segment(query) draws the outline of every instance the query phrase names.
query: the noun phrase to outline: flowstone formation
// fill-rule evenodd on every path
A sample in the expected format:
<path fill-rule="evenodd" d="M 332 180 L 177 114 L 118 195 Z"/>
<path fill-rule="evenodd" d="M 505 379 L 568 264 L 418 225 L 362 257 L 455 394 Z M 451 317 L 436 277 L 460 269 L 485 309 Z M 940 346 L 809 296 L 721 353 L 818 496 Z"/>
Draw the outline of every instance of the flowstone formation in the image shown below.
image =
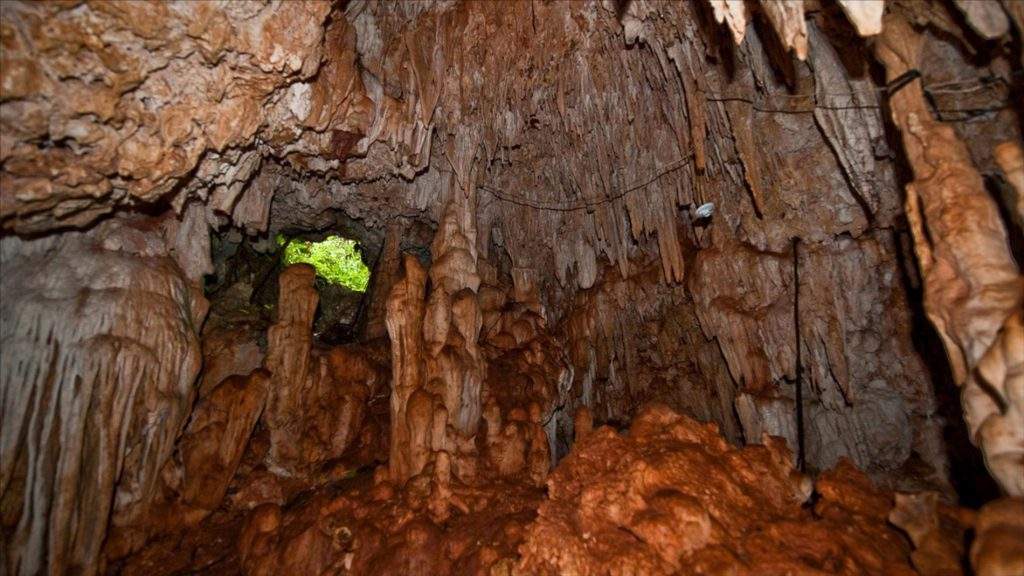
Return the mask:
<path fill-rule="evenodd" d="M 2 311 L 0 386 L 2 405 L 0 456 L 0 496 L 3 504 L 4 562 L 13 573 L 97 573 L 107 528 L 135 524 L 145 517 L 157 493 L 160 472 L 190 414 L 200 362 L 200 346 L 197 330 L 207 312 L 207 303 L 168 256 L 166 247 L 147 222 L 114 222 L 89 231 L 33 240 L 3 238 Z"/>
<path fill-rule="evenodd" d="M 478 0 L 4 1 L 0 5 L 0 559 L 3 574 L 789 574 L 1019 574 L 1024 568 L 1019 513 L 1024 485 L 1024 150 L 1021 131 L 1024 3 L 1010 0 L 626 0 L 489 2 Z"/>
<path fill-rule="evenodd" d="M 626 436 L 604 426 L 585 435 L 549 479 L 547 497 L 538 510 L 538 519 L 527 528 L 517 572 L 524 574 L 777 574 L 808 573 L 853 574 L 915 574 L 908 561 L 910 549 L 899 533 L 885 522 L 893 497 L 874 488 L 866 477 L 846 461 L 814 482 L 794 469 L 792 455 L 778 438 L 766 438 L 766 444 L 739 449 L 729 445 L 712 424 L 701 424 L 659 405 L 640 411 Z M 808 506 L 813 488 L 816 495 L 812 508 Z"/>

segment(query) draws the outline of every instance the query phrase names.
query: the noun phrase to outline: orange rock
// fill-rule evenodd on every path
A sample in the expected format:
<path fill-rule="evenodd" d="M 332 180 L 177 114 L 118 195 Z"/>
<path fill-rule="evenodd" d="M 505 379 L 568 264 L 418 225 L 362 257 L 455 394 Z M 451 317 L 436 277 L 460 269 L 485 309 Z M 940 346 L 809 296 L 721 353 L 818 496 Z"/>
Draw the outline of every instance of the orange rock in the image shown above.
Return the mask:
<path fill-rule="evenodd" d="M 538 518 L 527 530 L 516 571 L 523 574 L 605 574 L 609 573 L 680 574 L 706 573 L 755 574 L 829 573 L 840 574 L 912 574 L 908 547 L 898 533 L 886 524 L 889 497 L 874 488 L 864 475 L 845 463 L 819 481 L 820 498 L 813 513 L 801 506 L 808 495 L 806 481 L 791 469 L 790 455 L 782 442 L 769 442 L 767 446 L 733 447 L 724 441 L 713 425 L 701 424 L 657 405 L 641 410 L 627 436 L 603 427 L 582 438 L 548 479 L 548 499 L 538 508 Z"/>
<path fill-rule="evenodd" d="M 978 576 L 1007 576 L 1024 573 L 1024 501 L 1020 498 L 1003 498 L 985 505 L 978 515 L 975 531 L 975 538 L 970 552 L 971 564 Z"/>

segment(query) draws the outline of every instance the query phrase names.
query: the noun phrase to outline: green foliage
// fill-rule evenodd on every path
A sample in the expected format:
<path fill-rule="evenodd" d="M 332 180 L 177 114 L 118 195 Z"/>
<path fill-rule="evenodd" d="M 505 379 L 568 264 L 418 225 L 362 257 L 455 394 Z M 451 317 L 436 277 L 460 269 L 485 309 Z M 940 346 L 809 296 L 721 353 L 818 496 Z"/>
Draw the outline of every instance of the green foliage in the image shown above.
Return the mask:
<path fill-rule="evenodd" d="M 330 236 L 319 242 L 305 241 L 294 239 L 286 246 L 282 261 L 285 266 L 297 263 L 308 263 L 316 269 L 318 276 L 331 283 L 340 284 L 358 292 L 364 292 L 368 284 L 370 273 L 356 249 L 354 241 L 337 236 Z M 285 244 L 288 240 L 279 234 L 277 240 L 279 245 Z"/>

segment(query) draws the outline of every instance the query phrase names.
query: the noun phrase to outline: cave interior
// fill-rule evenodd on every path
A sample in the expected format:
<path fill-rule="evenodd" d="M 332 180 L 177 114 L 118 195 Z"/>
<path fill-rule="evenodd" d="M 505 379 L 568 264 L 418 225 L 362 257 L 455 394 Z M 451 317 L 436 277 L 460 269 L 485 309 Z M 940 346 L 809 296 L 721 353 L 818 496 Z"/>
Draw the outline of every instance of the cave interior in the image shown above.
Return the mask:
<path fill-rule="evenodd" d="M 416 0 L 2 1 L 0 17 L 0 573 L 14 575 L 671 575 L 1023 575 L 1024 567 L 1024 101 L 1024 2 L 1017 0 Z"/>

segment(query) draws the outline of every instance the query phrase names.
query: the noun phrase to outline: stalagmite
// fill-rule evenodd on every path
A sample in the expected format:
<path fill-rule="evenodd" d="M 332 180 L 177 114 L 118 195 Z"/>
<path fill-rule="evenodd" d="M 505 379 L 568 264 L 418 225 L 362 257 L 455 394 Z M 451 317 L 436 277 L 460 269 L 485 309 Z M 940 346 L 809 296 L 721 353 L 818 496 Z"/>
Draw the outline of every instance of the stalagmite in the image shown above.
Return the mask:
<path fill-rule="evenodd" d="M 312 338 L 311 327 L 318 300 L 318 295 L 313 285 L 315 270 L 310 266 L 299 264 L 290 267 L 282 273 L 279 280 L 280 292 L 278 311 L 278 322 L 268 330 L 268 353 L 265 364 L 272 377 L 268 402 L 264 418 L 271 432 L 271 445 L 269 457 L 272 466 L 286 473 L 292 473 L 304 455 L 300 453 L 299 439 L 305 416 L 303 409 L 303 397 L 307 379 L 316 375 L 311 364 Z"/>
<path fill-rule="evenodd" d="M 295 264 L 282 271 L 279 281 L 278 321 L 267 330 L 268 350 L 264 366 L 271 375 L 267 404 L 262 418 L 270 432 L 270 444 L 267 462 L 272 471 L 288 476 L 309 474 L 328 461 L 341 457 L 354 440 L 362 424 L 367 396 L 379 377 L 376 367 L 357 350 L 338 347 L 325 350 L 314 346 L 312 329 L 318 298 L 314 282 L 316 270 L 307 264 Z"/>
<path fill-rule="evenodd" d="M 399 484 L 420 473 L 425 462 L 414 462 L 414 455 L 427 451 L 427 446 L 420 445 L 431 425 L 429 411 L 426 420 L 409 410 L 413 394 L 419 393 L 429 405 L 430 400 L 423 388 L 423 331 L 426 272 L 414 256 L 406 254 L 403 260 L 403 277 L 394 284 L 388 297 L 387 308 L 387 329 L 392 342 L 392 389 L 390 402 L 391 432 L 389 467 L 391 479 Z"/>

